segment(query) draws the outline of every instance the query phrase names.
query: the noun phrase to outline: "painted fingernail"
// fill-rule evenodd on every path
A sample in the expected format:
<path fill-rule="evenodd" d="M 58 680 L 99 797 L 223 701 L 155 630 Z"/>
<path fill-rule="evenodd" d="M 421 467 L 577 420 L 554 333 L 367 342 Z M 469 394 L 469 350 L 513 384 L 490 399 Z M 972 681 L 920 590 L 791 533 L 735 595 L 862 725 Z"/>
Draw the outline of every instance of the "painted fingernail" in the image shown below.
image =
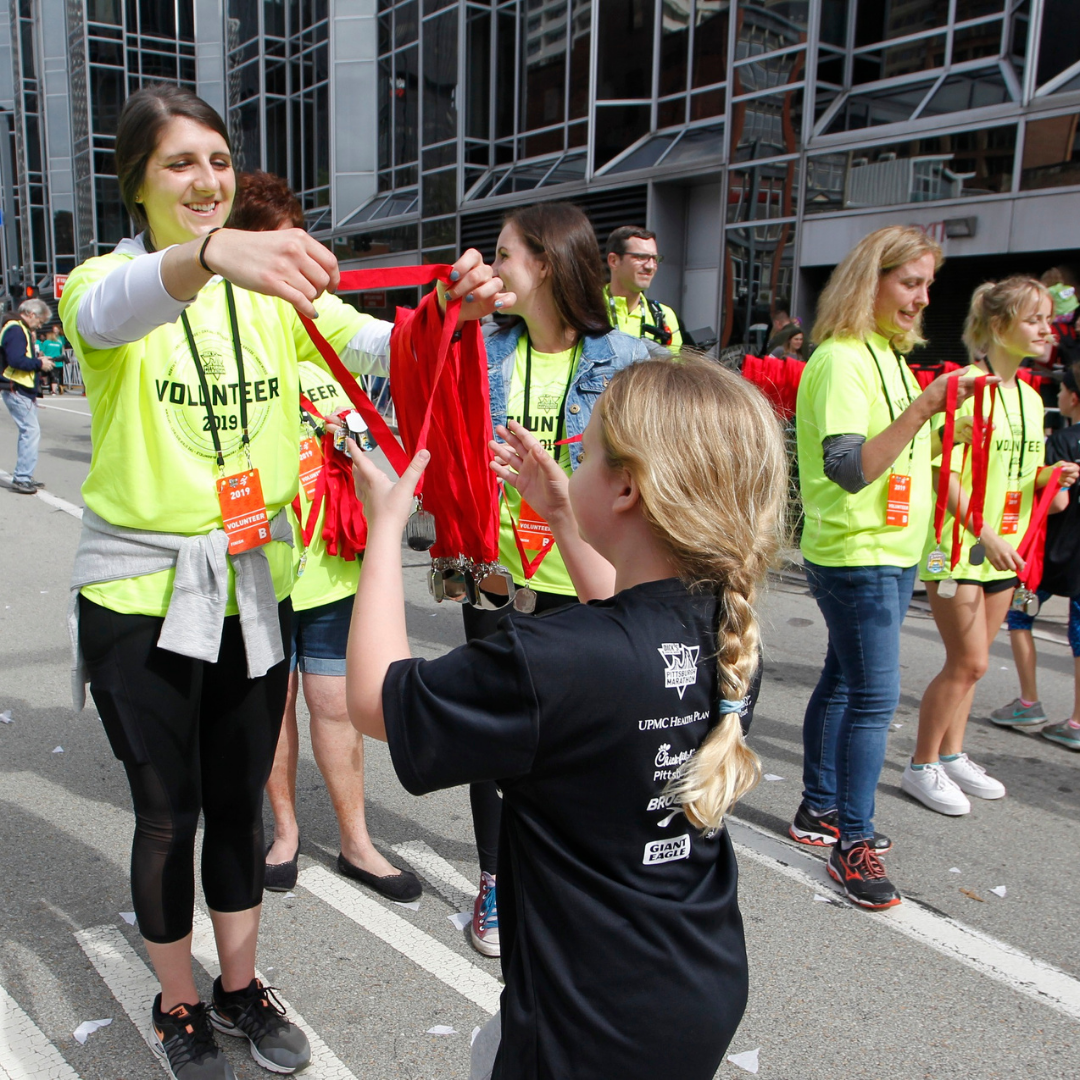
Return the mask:
<path fill-rule="evenodd" d="M 474 296 L 471 292 L 465 296 L 465 302 L 470 303 L 474 301 Z"/>
<path fill-rule="evenodd" d="M 460 277 L 460 273 L 456 270 L 451 270 L 449 277 L 450 281 L 454 282 L 458 281 Z"/>
<path fill-rule="evenodd" d="M 497 300 L 494 304 L 494 309 L 501 309 L 503 306 L 503 300 Z"/>

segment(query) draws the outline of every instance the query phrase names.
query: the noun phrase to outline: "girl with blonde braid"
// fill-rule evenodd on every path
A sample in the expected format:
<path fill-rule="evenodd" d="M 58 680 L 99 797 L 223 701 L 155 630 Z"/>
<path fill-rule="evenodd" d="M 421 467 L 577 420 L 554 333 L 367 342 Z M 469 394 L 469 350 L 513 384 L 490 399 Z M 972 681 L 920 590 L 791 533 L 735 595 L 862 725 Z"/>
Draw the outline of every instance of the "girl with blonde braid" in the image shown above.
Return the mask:
<path fill-rule="evenodd" d="M 711 1080 L 741 1019 L 747 996 L 746 954 L 736 896 L 736 864 L 723 816 L 759 779 L 760 763 L 744 741 L 756 694 L 760 637 L 752 603 L 780 541 L 787 466 L 777 420 L 756 388 L 714 364 L 686 357 L 637 363 L 616 373 L 599 399 L 583 437 L 584 461 L 569 479 L 535 438 L 517 423 L 499 428 L 492 469 L 549 522 L 583 602 L 540 615 L 508 614 L 496 633 L 430 661 L 409 658 L 401 574 L 401 535 L 427 455 L 422 451 L 396 485 L 357 452 L 353 471 L 370 526 L 366 559 L 354 610 L 346 676 L 350 715 L 361 733 L 387 740 L 399 779 L 416 795 L 472 781 L 497 780 L 504 797 L 500 846 L 500 916 L 504 989 L 500 1011 L 473 1044 L 473 1075 L 506 1078 L 618 1076 L 626 1080 L 676 1074 L 683 1080 Z M 670 438 L 671 416 L 679 416 L 680 438 Z"/>

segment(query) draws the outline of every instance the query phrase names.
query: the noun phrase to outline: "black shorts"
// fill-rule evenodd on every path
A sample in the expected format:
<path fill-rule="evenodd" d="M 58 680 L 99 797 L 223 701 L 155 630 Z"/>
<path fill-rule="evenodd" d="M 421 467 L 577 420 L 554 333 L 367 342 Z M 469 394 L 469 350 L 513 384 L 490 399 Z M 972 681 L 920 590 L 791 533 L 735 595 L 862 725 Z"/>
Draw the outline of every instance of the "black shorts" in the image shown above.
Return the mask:
<path fill-rule="evenodd" d="M 992 595 L 1016 588 L 1020 584 L 1019 579 L 1016 575 L 1006 578 L 983 581 L 973 579 L 957 578 L 953 579 L 957 585 L 964 584 L 971 584 L 979 586 L 983 589 L 985 595 Z"/>

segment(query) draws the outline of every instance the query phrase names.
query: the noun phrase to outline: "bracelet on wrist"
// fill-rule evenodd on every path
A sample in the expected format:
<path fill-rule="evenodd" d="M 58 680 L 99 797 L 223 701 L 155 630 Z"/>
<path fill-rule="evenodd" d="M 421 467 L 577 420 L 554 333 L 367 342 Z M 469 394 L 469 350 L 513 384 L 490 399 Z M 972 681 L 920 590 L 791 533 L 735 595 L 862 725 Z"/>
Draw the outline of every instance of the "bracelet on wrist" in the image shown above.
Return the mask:
<path fill-rule="evenodd" d="M 206 235 L 198 251 L 198 261 L 202 268 L 212 275 L 216 273 L 206 262 L 205 255 L 208 244 L 214 233 L 218 232 L 221 227 L 214 227 Z"/>

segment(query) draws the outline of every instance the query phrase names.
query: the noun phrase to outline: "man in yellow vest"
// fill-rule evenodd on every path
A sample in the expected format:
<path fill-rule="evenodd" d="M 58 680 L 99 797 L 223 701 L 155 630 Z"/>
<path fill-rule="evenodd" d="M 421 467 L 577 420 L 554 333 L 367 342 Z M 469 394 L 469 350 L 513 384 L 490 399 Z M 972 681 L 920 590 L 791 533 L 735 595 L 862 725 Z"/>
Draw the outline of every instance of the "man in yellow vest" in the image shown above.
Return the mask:
<path fill-rule="evenodd" d="M 604 290 L 611 324 L 631 336 L 643 338 L 676 354 L 680 349 L 684 340 L 676 313 L 669 307 L 647 298 L 645 294 L 663 258 L 658 252 L 655 232 L 639 227 L 622 225 L 611 232 L 606 245 L 606 258 L 611 280 Z"/>
<path fill-rule="evenodd" d="M 38 373 L 52 370 L 53 362 L 47 357 L 35 356 L 33 333 L 49 319 L 51 309 L 40 299 L 29 299 L 20 304 L 17 317 L 9 317 L 0 329 L 0 350 L 4 367 L 0 385 L 0 394 L 18 429 L 16 464 L 11 486 L 14 491 L 33 495 L 43 484 L 34 480 L 33 471 L 37 464 L 40 430 L 37 412 Z"/>

